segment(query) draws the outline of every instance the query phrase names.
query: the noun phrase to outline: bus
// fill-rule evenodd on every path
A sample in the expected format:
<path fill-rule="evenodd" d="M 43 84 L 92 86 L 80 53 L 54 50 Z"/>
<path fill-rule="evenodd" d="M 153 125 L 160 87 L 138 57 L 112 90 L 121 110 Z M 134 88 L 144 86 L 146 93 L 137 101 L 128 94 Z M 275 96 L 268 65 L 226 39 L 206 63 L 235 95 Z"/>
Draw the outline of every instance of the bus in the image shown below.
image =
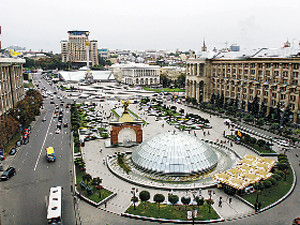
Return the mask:
<path fill-rule="evenodd" d="M 62 213 L 62 187 L 60 186 L 54 186 L 56 187 L 51 187 L 50 190 L 48 202 L 47 211 L 47 224 L 50 225 L 62 225 L 62 217 L 61 219 Z"/>
<path fill-rule="evenodd" d="M 50 147 L 46 148 L 46 158 L 48 162 L 54 162 L 56 160 L 54 148 L 53 147 Z"/>

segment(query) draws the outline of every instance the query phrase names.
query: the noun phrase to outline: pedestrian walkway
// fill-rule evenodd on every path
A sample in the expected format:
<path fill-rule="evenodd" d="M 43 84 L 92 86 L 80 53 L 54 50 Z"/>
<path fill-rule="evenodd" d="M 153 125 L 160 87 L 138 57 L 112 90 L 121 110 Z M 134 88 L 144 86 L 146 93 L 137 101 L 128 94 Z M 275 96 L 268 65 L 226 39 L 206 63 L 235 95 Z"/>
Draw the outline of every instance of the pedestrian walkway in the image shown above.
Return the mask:
<path fill-rule="evenodd" d="M 86 163 L 87 172 L 93 176 L 91 177 L 100 177 L 103 181 L 102 185 L 106 188 L 118 194 L 107 202 L 107 206 L 103 205 L 99 206 L 99 209 L 118 214 L 124 213 L 131 203 L 132 194 L 131 193 L 132 188 L 138 188 L 138 191 L 146 190 L 146 188 L 134 185 L 120 179 L 111 174 L 106 165 L 104 165 L 103 160 L 107 155 L 111 155 L 118 151 L 128 151 L 128 148 L 105 148 L 105 139 L 97 139 L 99 140 L 90 141 L 85 143 L 85 147 L 82 148 L 83 156 Z M 213 206 L 222 218 L 229 218 L 236 217 L 242 214 L 253 213 L 254 209 L 247 205 L 233 196 L 232 201 L 233 202 L 229 203 L 229 196 L 222 190 L 215 188 L 210 189 L 216 194 L 211 195 L 215 203 Z M 128 107 L 148 123 L 148 125 L 144 127 L 144 140 L 156 134 L 175 130 L 175 128 L 164 121 L 155 121 L 155 117 L 144 114 L 144 111 L 138 111 L 138 106 L 132 104 Z M 197 110 L 191 109 L 191 113 L 195 113 L 199 114 L 203 117 L 209 119 L 213 128 L 209 130 L 211 135 L 204 135 L 202 131 L 196 130 L 196 137 L 208 139 L 214 141 L 223 141 L 227 140 L 223 136 L 223 132 L 227 133 L 231 132 L 226 125 L 224 125 L 222 118 L 215 117 L 209 118 L 210 116 Z M 246 154 L 253 154 L 253 152 L 239 145 L 233 144 L 232 148 L 242 156 Z M 110 101 L 102 103 L 96 107 L 100 107 L 108 114 L 110 109 L 119 103 Z M 166 203 L 169 192 L 168 190 L 147 189 L 150 193 L 152 199 L 155 194 L 159 193 L 165 195 Z M 180 199 L 187 194 L 191 196 L 191 193 L 183 191 L 174 191 L 174 194 L 178 195 Z M 210 198 L 209 197 L 207 189 L 203 189 L 201 194 L 206 199 Z M 222 197 L 222 207 L 218 207 L 220 197 Z M 230 147 L 229 142 L 223 145 Z M 98 216 L 96 215 L 92 215 L 90 219 Z M 98 151 L 102 147 L 102 152 Z M 89 217 L 89 212 L 85 215 Z M 184 107 L 180 105 L 181 108 Z"/>

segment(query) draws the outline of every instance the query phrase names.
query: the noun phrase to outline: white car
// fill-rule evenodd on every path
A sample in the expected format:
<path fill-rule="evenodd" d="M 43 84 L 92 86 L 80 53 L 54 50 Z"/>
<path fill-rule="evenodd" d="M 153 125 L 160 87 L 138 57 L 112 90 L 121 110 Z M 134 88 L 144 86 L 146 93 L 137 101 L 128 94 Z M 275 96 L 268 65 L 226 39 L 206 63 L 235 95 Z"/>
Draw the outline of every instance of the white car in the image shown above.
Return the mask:
<path fill-rule="evenodd" d="M 61 130 L 60 132 L 60 129 L 56 129 L 56 133 L 55 131 L 56 134 L 60 134 Z"/>

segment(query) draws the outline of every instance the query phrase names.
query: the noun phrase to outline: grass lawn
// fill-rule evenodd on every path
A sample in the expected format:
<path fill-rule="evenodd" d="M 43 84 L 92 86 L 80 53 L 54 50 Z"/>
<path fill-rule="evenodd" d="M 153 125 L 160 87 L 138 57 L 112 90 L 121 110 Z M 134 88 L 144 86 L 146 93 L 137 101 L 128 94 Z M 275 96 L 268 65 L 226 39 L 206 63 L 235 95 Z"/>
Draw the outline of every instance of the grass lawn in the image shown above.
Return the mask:
<path fill-rule="evenodd" d="M 82 180 L 82 176 L 85 175 L 85 172 L 80 171 L 76 166 L 76 179 L 77 189 L 79 193 L 91 200 L 97 203 L 114 193 L 102 188 L 101 193 L 101 198 L 99 198 L 99 190 L 97 190 L 92 184 L 91 186 L 93 189 L 93 193 L 92 195 L 88 195 L 86 190 L 82 190 L 80 186 L 80 181 Z"/>
<path fill-rule="evenodd" d="M 270 188 L 262 190 L 262 194 L 258 196 L 258 201 L 262 204 L 261 208 L 263 208 L 275 202 L 286 194 L 290 189 L 292 185 L 293 181 L 293 174 L 291 170 L 290 168 L 287 175 L 286 176 L 286 181 L 284 181 L 284 176 L 276 185 L 272 185 Z M 242 196 L 240 197 L 242 197 L 248 201 L 253 204 L 255 204 L 257 194 L 256 193 L 249 194 Z"/>
<path fill-rule="evenodd" d="M 159 205 L 155 203 L 151 203 L 147 202 L 146 205 L 146 209 L 143 202 L 136 207 L 135 211 L 133 205 L 125 212 L 128 213 L 142 216 L 153 217 L 158 218 L 173 219 L 187 220 L 187 210 L 192 210 L 192 206 L 188 206 L 188 207 L 180 205 L 181 206 L 175 206 L 171 205 L 161 204 L 159 209 Z M 200 220 L 217 219 L 219 218 L 218 214 L 214 211 L 213 207 L 211 207 L 211 213 L 209 213 L 209 207 L 207 204 L 203 204 L 205 205 L 199 207 L 195 205 L 195 209 L 198 211 L 196 220 Z"/>
<path fill-rule="evenodd" d="M 142 88 L 145 90 L 159 92 L 163 92 L 161 91 L 168 92 L 185 92 L 185 89 L 175 88 L 167 88 L 157 89 L 153 89 L 145 87 Z"/>

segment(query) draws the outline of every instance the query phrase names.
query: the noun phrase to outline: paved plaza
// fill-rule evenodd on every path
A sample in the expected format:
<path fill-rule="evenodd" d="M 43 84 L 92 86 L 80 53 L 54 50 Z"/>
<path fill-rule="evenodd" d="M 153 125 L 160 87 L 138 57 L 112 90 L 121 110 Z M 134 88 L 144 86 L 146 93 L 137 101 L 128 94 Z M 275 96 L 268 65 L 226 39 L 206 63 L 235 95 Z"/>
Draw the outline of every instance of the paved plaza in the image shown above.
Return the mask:
<path fill-rule="evenodd" d="M 112 155 L 116 152 L 121 152 L 132 151 L 137 147 L 126 148 L 122 147 L 114 148 L 106 148 L 109 139 L 99 139 L 86 142 L 84 147 L 82 147 L 82 153 L 86 166 L 87 172 L 93 177 L 99 177 L 103 179 L 102 185 L 109 190 L 118 194 L 108 201 L 106 208 L 103 204 L 96 210 L 91 206 L 81 201 L 79 204 L 79 213 L 83 224 L 99 224 L 103 215 L 98 210 L 102 210 L 119 215 L 125 211 L 130 205 L 132 196 L 131 191 L 133 187 L 138 188 L 139 192 L 143 190 L 149 191 L 151 196 L 150 200 L 152 200 L 154 195 L 158 193 L 165 195 L 167 201 L 169 191 L 151 188 L 140 187 L 127 182 L 120 179 L 111 173 L 103 162 L 107 155 Z M 231 203 L 229 203 L 229 196 L 222 190 L 215 188 L 210 188 L 213 192 L 212 198 L 216 204 L 212 205 L 222 218 L 227 219 L 234 218 L 249 214 L 254 213 L 254 209 L 238 199 L 234 197 Z M 183 105 L 170 102 L 164 104 L 177 106 L 177 109 L 184 108 L 185 112 L 198 114 L 204 118 L 210 120 L 211 129 L 209 129 L 210 135 L 204 135 L 203 131 L 199 130 L 195 131 L 198 138 L 203 138 L 215 141 L 224 142 L 223 131 L 228 135 L 231 131 L 224 123 L 224 119 L 217 117 Z M 138 104 L 130 104 L 129 108 L 143 119 L 147 121 L 147 125 L 143 127 L 143 139 L 145 140 L 157 134 L 172 131 L 176 128 L 162 120 L 156 121 L 154 116 L 149 116 L 143 110 L 139 111 Z M 96 109 L 102 111 L 108 116 L 112 108 L 117 105 L 121 106 L 120 102 L 113 100 L 109 100 L 102 102 L 98 102 Z M 252 151 L 239 145 L 234 144 L 231 148 L 235 151 L 242 157 L 247 154 L 254 154 Z M 174 190 L 173 192 L 180 197 L 192 194 L 185 191 Z M 202 195 L 205 199 L 209 198 L 208 189 L 202 189 Z M 218 201 L 221 196 L 223 199 L 222 207 L 218 207 Z M 274 151 L 280 151 L 280 147 L 274 146 Z M 128 96 L 132 95 L 136 94 L 131 92 Z M 224 145 L 230 146 L 228 142 Z M 195 135 L 192 131 L 190 135 Z M 103 149 L 101 153 L 99 149 Z M 150 92 L 149 96 L 153 95 Z M 276 157 L 271 158 L 276 159 Z"/>

